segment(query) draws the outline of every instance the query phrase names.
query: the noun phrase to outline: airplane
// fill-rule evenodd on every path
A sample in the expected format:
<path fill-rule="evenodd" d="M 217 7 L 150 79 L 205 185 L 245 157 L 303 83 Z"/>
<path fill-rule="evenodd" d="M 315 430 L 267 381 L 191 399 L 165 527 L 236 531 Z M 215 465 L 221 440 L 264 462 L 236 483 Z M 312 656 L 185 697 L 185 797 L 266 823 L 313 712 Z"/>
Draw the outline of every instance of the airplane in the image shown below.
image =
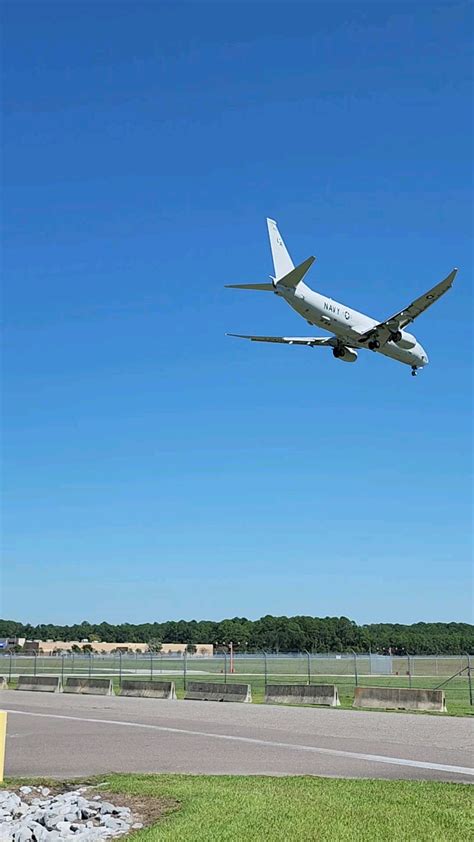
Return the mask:
<path fill-rule="evenodd" d="M 288 304 L 312 326 L 316 326 L 334 334 L 329 337 L 298 336 L 292 337 L 246 335 L 232 333 L 227 335 L 253 341 L 331 348 L 335 358 L 347 362 L 356 362 L 360 349 L 368 349 L 410 366 L 413 377 L 429 362 L 427 353 L 415 336 L 404 329 L 451 288 L 458 270 L 454 268 L 446 278 L 402 310 L 384 321 L 379 321 L 322 295 L 309 288 L 302 280 L 316 259 L 312 255 L 295 268 L 275 222 L 267 217 L 267 224 L 275 275 L 270 277 L 272 283 L 250 284 L 228 284 L 226 288 L 273 292 Z"/>

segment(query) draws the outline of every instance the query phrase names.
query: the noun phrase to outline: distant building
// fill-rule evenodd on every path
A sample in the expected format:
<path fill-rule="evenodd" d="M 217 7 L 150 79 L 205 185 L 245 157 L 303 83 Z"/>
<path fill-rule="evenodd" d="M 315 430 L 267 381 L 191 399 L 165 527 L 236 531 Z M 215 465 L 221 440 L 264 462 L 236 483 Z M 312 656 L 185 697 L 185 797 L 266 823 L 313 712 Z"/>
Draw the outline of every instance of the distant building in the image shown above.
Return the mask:
<path fill-rule="evenodd" d="M 148 643 L 125 642 L 121 643 L 116 642 L 80 641 L 55 641 L 51 640 L 45 641 L 40 640 L 28 641 L 23 640 L 23 648 L 25 653 L 34 653 L 42 655 L 54 655 L 72 652 L 77 647 L 82 650 L 86 646 L 86 650 L 98 654 L 110 654 L 116 652 L 127 652 L 139 654 L 149 653 Z M 160 654 L 167 655 L 182 655 L 186 649 L 187 644 L 179 643 L 163 643 Z M 194 655 L 209 656 L 214 655 L 214 646 L 210 644 L 199 644 L 193 644 L 196 650 Z"/>
<path fill-rule="evenodd" d="M 187 644 L 179 643 L 163 643 L 160 655 L 161 654 L 183 654 L 187 647 Z M 214 644 L 202 644 L 198 643 L 193 645 L 195 648 L 195 655 L 208 656 L 212 656 L 214 653 Z"/>
<path fill-rule="evenodd" d="M 0 638 L 0 651 L 7 651 L 15 647 L 23 647 L 25 643 L 26 639 L 18 637 L 10 637 L 8 638 Z"/>

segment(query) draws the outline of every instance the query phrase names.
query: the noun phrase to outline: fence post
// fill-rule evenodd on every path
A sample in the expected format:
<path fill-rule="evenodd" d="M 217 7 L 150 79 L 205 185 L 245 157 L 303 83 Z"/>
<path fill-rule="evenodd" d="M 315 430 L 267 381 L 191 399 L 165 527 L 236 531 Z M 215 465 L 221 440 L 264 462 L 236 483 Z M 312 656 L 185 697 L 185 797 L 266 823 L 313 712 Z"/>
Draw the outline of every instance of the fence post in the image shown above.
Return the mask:
<path fill-rule="evenodd" d="M 61 684 L 65 683 L 64 682 L 64 654 L 62 654 L 61 657 Z"/>
<path fill-rule="evenodd" d="M 187 684 L 187 654 L 186 650 L 184 650 L 183 661 L 183 682 L 184 690 L 186 690 Z"/>
<path fill-rule="evenodd" d="M 358 680 L 357 661 L 357 656 L 356 652 L 353 650 L 354 664 L 354 672 L 355 686 L 358 687 Z"/>
<path fill-rule="evenodd" d="M 307 680 L 308 685 L 311 685 L 311 658 L 310 654 L 308 650 L 306 650 L 307 658 L 307 668 L 308 682 Z"/>
<path fill-rule="evenodd" d="M 267 686 L 267 656 L 266 652 L 263 652 L 264 662 L 264 684 L 265 692 L 266 694 Z"/>
<path fill-rule="evenodd" d="M 122 653 L 123 652 L 119 651 L 119 686 L 121 690 L 122 684 Z M 114 661 L 115 659 L 115 654 L 114 656 Z"/>
<path fill-rule="evenodd" d="M 9 655 L 9 675 L 8 679 L 9 683 L 11 682 L 12 678 L 12 654 L 10 650 Z"/>
<path fill-rule="evenodd" d="M 225 651 L 224 653 L 224 684 L 228 683 L 227 682 L 227 655 Z"/>
<path fill-rule="evenodd" d="M 74 668 L 75 654 L 73 650 L 72 655 L 72 673 L 74 673 Z"/>
<path fill-rule="evenodd" d="M 468 666 L 467 670 L 468 676 L 469 694 L 470 704 L 472 707 L 473 703 L 473 695 L 472 684 L 471 667 L 470 654 L 466 652 Z"/>
<path fill-rule="evenodd" d="M 37 654 L 35 651 L 34 656 L 34 662 L 33 660 L 34 666 L 34 676 L 38 675 L 37 674 Z"/>
<path fill-rule="evenodd" d="M 89 678 L 91 677 L 92 669 L 92 653 L 89 653 Z"/>
<path fill-rule="evenodd" d="M 153 652 L 151 652 L 150 655 L 150 680 L 153 680 Z"/>
<path fill-rule="evenodd" d="M 411 658 L 409 654 L 407 652 L 408 677 L 409 679 L 409 686 L 411 689 L 412 685 L 412 681 L 411 662 Z"/>

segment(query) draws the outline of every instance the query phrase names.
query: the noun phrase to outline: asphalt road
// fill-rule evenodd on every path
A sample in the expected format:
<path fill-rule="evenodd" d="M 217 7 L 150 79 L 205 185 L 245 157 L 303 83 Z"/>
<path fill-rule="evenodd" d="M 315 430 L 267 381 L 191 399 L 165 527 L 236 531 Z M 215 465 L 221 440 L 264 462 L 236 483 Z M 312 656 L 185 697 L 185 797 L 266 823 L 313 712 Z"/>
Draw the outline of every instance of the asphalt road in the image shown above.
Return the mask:
<path fill-rule="evenodd" d="M 6 776 L 46 776 L 62 778 L 119 771 L 140 772 L 177 772 L 219 774 L 316 775 L 331 776 L 436 780 L 474 782 L 473 722 L 469 719 L 401 714 L 192 701 L 178 701 L 37 693 L 6 690 L 0 694 L 0 707 L 8 712 Z"/>

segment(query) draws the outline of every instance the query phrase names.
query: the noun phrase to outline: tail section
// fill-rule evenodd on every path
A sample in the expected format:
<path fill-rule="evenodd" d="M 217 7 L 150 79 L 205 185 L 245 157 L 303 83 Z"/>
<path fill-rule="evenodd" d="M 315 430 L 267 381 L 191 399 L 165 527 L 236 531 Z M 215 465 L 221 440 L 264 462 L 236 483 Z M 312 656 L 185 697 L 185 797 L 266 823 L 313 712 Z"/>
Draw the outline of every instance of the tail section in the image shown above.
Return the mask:
<path fill-rule="evenodd" d="M 227 288 L 276 292 L 277 294 L 285 288 L 289 290 L 295 289 L 302 280 L 315 260 L 313 256 L 308 258 L 295 268 L 279 232 L 275 221 L 267 218 L 267 223 L 273 260 L 274 265 L 275 277 L 272 277 L 272 283 L 244 284 L 234 284 L 226 285 Z"/>
<path fill-rule="evenodd" d="M 275 274 L 275 280 L 277 281 L 290 273 L 294 269 L 294 265 L 292 261 L 281 236 L 278 229 L 277 224 L 274 220 L 267 218 L 267 223 Z"/>

